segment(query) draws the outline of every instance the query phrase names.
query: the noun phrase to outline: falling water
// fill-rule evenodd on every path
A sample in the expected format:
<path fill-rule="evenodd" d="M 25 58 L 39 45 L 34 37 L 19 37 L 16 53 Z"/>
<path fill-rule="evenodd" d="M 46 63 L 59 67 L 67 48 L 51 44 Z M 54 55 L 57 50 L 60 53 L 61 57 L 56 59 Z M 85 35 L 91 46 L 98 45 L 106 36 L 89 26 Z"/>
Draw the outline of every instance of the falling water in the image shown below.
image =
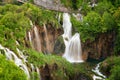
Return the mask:
<path fill-rule="evenodd" d="M 32 44 L 32 41 L 31 34 L 32 33 L 28 32 L 28 37 L 31 44 Z"/>
<path fill-rule="evenodd" d="M 66 47 L 65 54 L 62 56 L 65 57 L 68 61 L 73 63 L 74 62 L 83 62 L 82 58 L 80 57 L 83 56 L 79 53 L 82 53 L 80 40 L 79 36 L 80 38 L 79 33 L 75 33 L 75 34 L 70 40 Z"/>
<path fill-rule="evenodd" d="M 46 43 L 47 53 L 50 53 L 48 52 L 50 49 L 49 42 L 47 30 L 45 23 L 44 25 L 45 35 Z"/>
<path fill-rule="evenodd" d="M 40 52 L 41 52 L 41 41 L 39 35 L 38 30 L 36 26 L 34 26 L 34 31 L 35 35 L 36 45 L 35 45 L 37 50 Z"/>
<path fill-rule="evenodd" d="M 31 65 L 31 72 L 33 72 L 32 76 L 32 80 L 35 80 L 34 75 L 35 68 L 33 64 L 29 64 Z"/>
<path fill-rule="evenodd" d="M 27 60 L 27 56 L 24 56 L 23 52 L 21 51 L 17 48 L 16 49 L 18 53 L 18 55 L 17 55 L 12 51 L 7 48 L 6 48 L 1 45 L 0 44 L 0 49 L 4 50 L 6 58 L 8 59 L 6 60 L 14 61 L 14 63 L 24 71 L 27 76 L 28 80 L 30 79 L 30 74 L 29 69 L 30 68 L 31 68 L 31 72 L 37 72 L 39 80 L 40 79 L 41 80 L 40 73 L 38 67 L 35 68 L 32 63 L 31 65 L 30 63 L 31 67 L 29 65 L 29 68 L 27 67 L 28 61 Z M 34 75 L 33 73 L 32 77 L 33 75 L 33 79 L 30 80 L 34 80 Z M 27 64 L 26 65 L 26 63 L 27 63 Z"/>
<path fill-rule="evenodd" d="M 68 13 L 64 13 L 63 16 L 63 26 L 64 32 L 63 36 L 66 40 L 70 40 L 70 39 L 72 35 L 72 25 L 70 21 L 70 17 Z"/>
<path fill-rule="evenodd" d="M 16 41 L 16 45 L 20 45 L 18 41 Z"/>
<path fill-rule="evenodd" d="M 96 67 L 94 67 L 96 68 L 91 70 L 96 73 L 98 76 L 94 75 L 93 76 L 93 80 L 105 80 L 106 76 L 105 76 L 99 71 L 100 63 L 98 63 Z"/>
<path fill-rule="evenodd" d="M 80 37 L 79 33 L 75 33 L 75 34 L 72 38 L 72 25 L 70 21 L 70 17 L 68 13 L 64 13 L 63 16 L 63 24 L 64 34 L 62 35 L 64 40 L 65 46 L 66 46 L 64 55 L 62 56 L 65 58 L 70 62 L 72 63 L 77 62 L 83 62 L 82 57 L 81 58 L 82 54 L 81 44 Z"/>
<path fill-rule="evenodd" d="M 38 76 L 39 79 L 42 80 L 40 74 L 39 68 L 37 66 L 36 69 Z"/>
<path fill-rule="evenodd" d="M 28 34 L 28 38 L 30 42 L 30 44 L 32 48 L 33 49 L 34 49 L 32 41 L 31 32 L 29 30 Z"/>
<path fill-rule="evenodd" d="M 24 58 L 21 59 L 13 52 L 7 48 L 5 48 L 1 45 L 0 44 L 0 49 L 3 49 L 5 53 L 6 58 L 11 61 L 14 61 L 16 65 L 22 69 L 26 74 L 28 77 L 29 80 L 30 76 L 28 69 L 26 65 L 26 61 L 25 63 L 26 60 L 21 60 L 26 58 L 24 57 L 25 56 L 18 54 Z"/>

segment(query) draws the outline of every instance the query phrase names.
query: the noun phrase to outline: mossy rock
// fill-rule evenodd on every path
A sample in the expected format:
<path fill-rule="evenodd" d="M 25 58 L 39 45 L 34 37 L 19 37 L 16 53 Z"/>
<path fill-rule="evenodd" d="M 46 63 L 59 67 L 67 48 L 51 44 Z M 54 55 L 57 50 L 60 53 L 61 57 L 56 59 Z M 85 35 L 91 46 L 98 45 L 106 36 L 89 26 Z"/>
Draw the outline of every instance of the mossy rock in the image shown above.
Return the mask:
<path fill-rule="evenodd" d="M 63 37 L 61 36 L 59 36 L 56 41 L 55 44 L 54 49 L 54 53 L 59 54 L 63 54 L 65 50 L 65 45 L 63 39 Z"/>

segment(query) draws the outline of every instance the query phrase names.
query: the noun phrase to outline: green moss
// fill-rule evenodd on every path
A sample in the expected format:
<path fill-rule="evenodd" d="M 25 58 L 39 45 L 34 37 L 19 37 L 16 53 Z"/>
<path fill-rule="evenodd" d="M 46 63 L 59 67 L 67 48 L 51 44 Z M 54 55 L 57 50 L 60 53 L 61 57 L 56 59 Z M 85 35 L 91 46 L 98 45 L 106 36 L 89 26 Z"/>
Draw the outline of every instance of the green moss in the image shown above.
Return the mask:
<path fill-rule="evenodd" d="M 0 80 L 27 80 L 27 78 L 24 72 L 13 63 L 13 62 L 6 60 L 4 56 L 0 54 Z"/>

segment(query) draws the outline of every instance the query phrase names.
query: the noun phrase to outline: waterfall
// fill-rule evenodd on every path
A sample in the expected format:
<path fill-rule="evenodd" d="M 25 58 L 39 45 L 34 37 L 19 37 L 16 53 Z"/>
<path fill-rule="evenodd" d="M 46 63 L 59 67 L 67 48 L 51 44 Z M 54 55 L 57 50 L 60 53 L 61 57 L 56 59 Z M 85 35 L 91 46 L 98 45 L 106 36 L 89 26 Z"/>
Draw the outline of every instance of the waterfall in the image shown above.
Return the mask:
<path fill-rule="evenodd" d="M 36 69 L 38 76 L 39 79 L 42 80 L 41 75 L 40 77 L 40 72 L 38 67 L 36 67 Z"/>
<path fill-rule="evenodd" d="M 28 32 L 28 36 L 31 46 L 32 44 L 32 39 L 30 31 Z"/>
<path fill-rule="evenodd" d="M 30 24 L 32 29 L 33 28 L 33 32 L 32 32 L 32 30 L 29 31 L 28 33 L 28 38 L 31 46 L 31 45 L 32 49 L 36 49 L 38 52 L 41 52 L 41 40 L 39 34 L 38 28 L 35 25 L 33 25 L 32 21 L 30 21 Z M 34 35 L 31 34 L 34 32 Z M 33 37 L 35 38 L 33 39 Z M 34 41 L 35 40 L 35 41 Z"/>
<path fill-rule="evenodd" d="M 34 30 L 36 43 L 34 46 L 36 46 L 37 51 L 41 52 L 41 40 L 40 39 L 38 30 L 36 26 L 34 26 Z"/>
<path fill-rule="evenodd" d="M 44 25 L 45 37 L 46 42 L 46 46 L 47 50 L 46 50 L 48 54 L 50 52 L 48 52 L 50 49 L 49 42 L 47 30 L 45 23 Z"/>
<path fill-rule="evenodd" d="M 32 48 L 33 49 L 34 49 L 32 40 L 31 33 L 29 30 L 28 34 L 28 38 L 30 42 L 30 44 Z"/>
<path fill-rule="evenodd" d="M 7 60 L 14 61 L 15 64 L 23 70 L 26 74 L 29 80 L 30 76 L 28 69 L 26 65 L 26 60 L 21 60 L 26 58 L 24 56 L 19 54 L 19 55 L 24 58 L 21 59 L 13 52 L 7 48 L 5 48 L 1 45 L 0 44 L 0 49 L 3 49 L 5 53 L 5 55 L 7 59 Z M 18 51 L 18 53 L 19 53 L 19 52 Z"/>
<path fill-rule="evenodd" d="M 63 56 L 65 58 L 67 58 L 65 59 L 72 63 L 77 62 L 83 62 L 81 55 L 82 56 L 81 42 L 79 33 L 75 33 L 74 37 L 73 35 L 72 37 L 72 25 L 70 21 L 70 17 L 68 13 L 64 13 L 63 16 L 63 24 L 64 34 L 62 35 L 64 40 L 65 45 L 66 49 L 65 47 L 65 52 Z"/>
<path fill-rule="evenodd" d="M 67 39 L 65 40 L 70 40 L 70 39 L 72 35 L 72 25 L 70 21 L 70 17 L 68 13 L 64 13 L 63 16 L 63 27 L 64 31 L 63 38 Z"/>
<path fill-rule="evenodd" d="M 94 72 L 99 76 L 93 75 L 93 80 L 99 80 L 97 79 L 101 80 L 105 80 L 106 76 L 105 76 L 99 71 L 100 63 L 98 63 L 96 67 L 94 67 L 96 68 L 91 70 Z"/>
<path fill-rule="evenodd" d="M 35 68 L 33 64 L 30 64 L 29 68 L 28 68 L 28 66 L 26 65 L 29 64 L 27 60 L 27 56 L 24 56 L 23 52 L 21 51 L 18 48 L 16 48 L 17 51 L 18 53 L 17 55 L 14 52 L 7 48 L 4 47 L 2 45 L 0 45 L 0 49 L 4 50 L 5 53 L 5 56 L 6 56 L 7 60 L 14 61 L 14 62 L 17 66 L 20 67 L 20 69 L 22 69 L 25 73 L 26 74 L 28 79 L 27 80 L 29 80 L 30 79 L 30 80 L 34 80 L 34 74 L 31 75 L 33 76 L 33 79 L 30 79 L 32 77 L 30 76 L 30 70 L 29 69 L 31 69 L 31 72 L 37 72 L 38 75 L 38 77 L 41 80 L 41 76 L 40 76 L 39 68 L 37 67 Z M 27 64 L 26 63 L 27 63 Z M 19 76 L 19 75 L 18 75 Z"/>

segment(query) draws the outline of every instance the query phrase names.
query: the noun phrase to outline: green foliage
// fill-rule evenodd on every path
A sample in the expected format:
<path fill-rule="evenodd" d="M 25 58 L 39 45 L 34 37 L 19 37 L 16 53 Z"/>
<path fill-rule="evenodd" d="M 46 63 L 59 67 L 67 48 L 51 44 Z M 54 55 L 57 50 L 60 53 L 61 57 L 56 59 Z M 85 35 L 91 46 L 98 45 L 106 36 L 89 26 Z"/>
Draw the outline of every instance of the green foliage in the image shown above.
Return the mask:
<path fill-rule="evenodd" d="M 27 80 L 27 78 L 24 72 L 19 68 L 12 62 L 6 60 L 4 56 L 0 54 L 0 80 Z"/>
<path fill-rule="evenodd" d="M 120 5 L 120 0 L 113 0 L 115 1 L 111 0 L 106 0 L 107 1 L 112 3 L 115 7 L 119 7 Z M 103 0 L 101 0 L 103 1 L 105 1 Z"/>
<path fill-rule="evenodd" d="M 114 28 L 116 28 L 116 25 L 115 20 L 111 14 L 107 12 L 103 12 L 105 13 L 103 14 L 101 24 L 102 22 L 102 32 L 107 32 L 105 31 L 112 30 Z"/>
<path fill-rule="evenodd" d="M 119 80 L 120 78 L 119 71 L 120 73 L 120 65 L 118 66 L 114 66 L 114 67 L 111 71 L 112 74 L 110 76 L 108 80 Z"/>
<path fill-rule="evenodd" d="M 82 10 L 80 11 L 84 14 L 87 14 L 88 10 L 89 12 L 91 8 L 89 7 L 88 6 L 88 2 L 91 0 L 61 0 L 61 2 L 65 7 L 75 10 L 77 10 L 81 8 Z"/>
<path fill-rule="evenodd" d="M 111 73 L 109 75 L 107 74 L 108 75 L 108 79 L 106 80 L 119 80 L 120 78 L 119 71 L 120 73 L 120 62 L 119 64 L 120 60 L 120 55 L 119 57 L 113 56 L 115 57 L 111 57 L 107 58 L 103 63 L 102 61 L 101 70 L 105 73 Z"/>
<path fill-rule="evenodd" d="M 119 26 L 120 28 L 120 7 L 119 7 L 115 10 L 115 14 L 114 12 L 113 17 L 114 17 L 117 24 L 117 26 Z"/>
<path fill-rule="evenodd" d="M 99 2 L 95 8 L 93 9 L 101 15 L 105 12 L 110 12 L 111 14 L 114 8 L 114 6 L 110 3 L 112 2 L 104 1 L 101 2 Z M 112 11 L 111 12 L 111 10 L 112 10 Z"/>
<path fill-rule="evenodd" d="M 114 50 L 115 54 L 119 54 L 120 52 L 120 44 L 119 46 L 120 42 L 120 7 L 118 7 L 118 8 L 113 15 L 114 19 L 115 17 L 116 26 L 117 24 L 116 33 L 115 45 Z"/>
<path fill-rule="evenodd" d="M 88 13 L 84 18 L 82 22 L 78 21 L 73 17 L 71 19 L 73 26 L 74 28 L 75 26 L 75 30 L 76 29 L 80 32 L 82 41 L 84 42 L 88 39 L 92 41 L 94 41 L 97 36 L 101 33 L 104 33 L 111 30 L 116 27 L 115 20 L 111 14 L 107 12 L 104 12 L 102 16 L 100 16 L 100 14 L 94 11 L 92 11 Z"/>
<path fill-rule="evenodd" d="M 26 30 L 27 31 L 29 30 L 31 26 L 30 25 L 30 20 L 34 23 L 32 24 L 43 25 L 45 23 L 54 23 L 52 24 L 56 27 L 58 27 L 58 22 L 56 18 L 55 17 L 55 16 L 57 13 L 53 11 L 45 10 L 41 9 L 38 7 L 34 5 L 29 3 L 24 3 L 26 4 L 20 5 L 21 6 L 11 4 L 7 4 L 3 6 L 0 6 L 0 32 L 1 30 L 0 35 L 0 43 L 4 46 L 9 47 L 10 49 L 15 51 L 16 49 L 16 45 L 15 41 L 17 40 L 20 44 L 20 45 L 24 46 L 25 45 L 24 38 L 26 34 Z M 15 46 L 10 46 L 13 45 Z M 5 40 L 5 44 L 4 42 Z"/>

